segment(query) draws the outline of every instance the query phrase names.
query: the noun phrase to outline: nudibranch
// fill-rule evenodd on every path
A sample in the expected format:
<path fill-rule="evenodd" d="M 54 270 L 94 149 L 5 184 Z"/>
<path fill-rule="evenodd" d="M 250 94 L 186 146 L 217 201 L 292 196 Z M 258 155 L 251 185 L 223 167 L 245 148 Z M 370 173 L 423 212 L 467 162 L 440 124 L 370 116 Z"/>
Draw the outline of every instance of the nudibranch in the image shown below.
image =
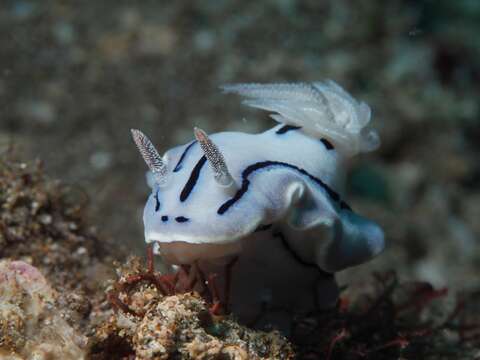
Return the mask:
<path fill-rule="evenodd" d="M 380 144 L 377 132 L 367 126 L 371 116 L 369 105 L 357 101 L 333 81 L 311 83 L 277 84 L 240 84 L 224 86 L 223 91 L 243 96 L 245 105 L 269 111 L 278 125 L 260 134 L 225 132 L 209 135 L 195 127 L 192 142 L 170 149 L 162 157 L 147 137 L 138 130 L 132 130 L 133 138 L 149 168 L 147 178 L 152 191 L 144 210 L 145 241 L 154 244 L 155 253 L 160 254 L 167 263 L 175 265 L 196 263 L 208 270 L 225 265 L 233 258 L 239 257 L 232 274 L 231 291 L 232 310 L 243 319 L 253 319 L 265 305 L 285 309 L 309 309 L 334 303 L 338 293 L 333 273 L 370 260 L 384 250 L 384 233 L 377 224 L 355 213 L 342 196 L 342 161 L 355 154 L 374 150 Z"/>

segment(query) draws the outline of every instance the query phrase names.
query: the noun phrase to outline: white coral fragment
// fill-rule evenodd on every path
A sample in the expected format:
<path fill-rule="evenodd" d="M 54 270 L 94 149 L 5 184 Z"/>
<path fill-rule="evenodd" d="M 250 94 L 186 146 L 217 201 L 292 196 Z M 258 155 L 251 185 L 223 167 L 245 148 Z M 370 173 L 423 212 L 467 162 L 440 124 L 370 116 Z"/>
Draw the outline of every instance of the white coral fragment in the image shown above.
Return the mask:
<path fill-rule="evenodd" d="M 350 156 L 362 152 L 368 152 L 376 149 L 380 143 L 379 137 L 376 131 L 367 127 L 371 117 L 371 109 L 366 103 L 357 101 L 341 87 L 333 81 L 328 80 L 323 82 L 282 84 L 235 84 L 222 87 L 225 92 L 234 93 L 247 98 L 243 103 L 249 106 L 273 112 L 270 116 L 279 123 L 302 127 L 305 133 L 318 138 L 327 138 L 343 153 Z"/>

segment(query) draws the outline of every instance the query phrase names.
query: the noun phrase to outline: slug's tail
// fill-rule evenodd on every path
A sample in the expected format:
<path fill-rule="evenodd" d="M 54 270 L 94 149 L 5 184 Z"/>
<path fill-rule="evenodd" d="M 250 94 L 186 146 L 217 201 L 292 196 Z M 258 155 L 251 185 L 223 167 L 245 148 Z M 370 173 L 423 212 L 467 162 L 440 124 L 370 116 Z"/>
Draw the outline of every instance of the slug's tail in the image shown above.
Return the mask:
<path fill-rule="evenodd" d="M 374 222 L 352 212 L 346 210 L 341 212 L 339 218 L 335 220 L 334 224 L 330 230 L 330 238 L 323 241 L 319 241 L 315 250 L 317 263 L 324 271 L 335 272 L 364 263 L 375 257 L 383 251 L 385 247 L 385 236 L 383 230 Z"/>
<path fill-rule="evenodd" d="M 328 138 L 343 153 L 347 155 L 353 155 L 360 152 L 366 152 L 374 150 L 379 146 L 380 142 L 377 132 L 367 127 L 371 116 L 371 110 L 366 103 L 357 101 L 335 82 L 328 80 L 323 82 L 282 84 L 237 84 L 222 86 L 224 92 L 237 94 L 246 98 L 243 103 L 249 106 L 273 112 L 270 117 L 280 123 L 297 126 L 301 126 L 305 133 L 316 138 Z"/>

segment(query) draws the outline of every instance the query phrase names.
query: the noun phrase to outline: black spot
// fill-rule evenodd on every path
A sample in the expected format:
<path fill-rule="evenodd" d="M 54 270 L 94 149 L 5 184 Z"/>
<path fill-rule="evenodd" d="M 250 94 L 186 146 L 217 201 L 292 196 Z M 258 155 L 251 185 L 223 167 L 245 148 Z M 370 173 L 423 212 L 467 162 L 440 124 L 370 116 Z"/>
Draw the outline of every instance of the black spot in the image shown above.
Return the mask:
<path fill-rule="evenodd" d="M 297 126 L 285 125 L 276 131 L 276 134 L 284 134 L 288 132 L 288 131 L 301 129 L 301 126 Z"/>
<path fill-rule="evenodd" d="M 324 138 L 323 137 L 320 141 L 322 142 L 327 150 L 333 150 L 334 148 L 334 147 L 329 141 Z"/>
<path fill-rule="evenodd" d="M 169 218 L 168 216 L 164 215 L 161 217 L 161 219 L 163 222 L 167 222 Z"/>
<path fill-rule="evenodd" d="M 298 172 L 306 176 L 324 189 L 332 200 L 336 202 L 340 202 L 340 195 L 332 189 L 320 179 L 310 174 L 305 170 L 294 165 L 286 163 L 275 161 L 266 161 L 262 162 L 255 163 L 247 167 L 242 173 L 242 184 L 239 190 L 235 194 L 235 195 L 220 206 L 217 212 L 220 215 L 224 214 L 234 203 L 241 199 L 243 195 L 247 192 L 250 184 L 250 182 L 248 178 L 250 174 L 260 169 L 272 166 L 279 166 L 289 168 Z M 346 209 L 349 208 L 345 202 L 342 208 Z"/>
<path fill-rule="evenodd" d="M 187 199 L 194 187 L 199 177 L 200 173 L 201 170 L 207 160 L 205 156 L 202 156 L 202 157 L 197 163 L 193 169 L 189 178 L 187 182 L 180 195 L 180 201 L 183 202 Z"/>
<path fill-rule="evenodd" d="M 157 191 L 154 197 L 155 197 L 155 202 L 156 200 L 155 207 L 155 212 L 159 212 L 158 211 L 160 207 L 160 202 L 158 196 L 158 189 Z"/>
<path fill-rule="evenodd" d="M 195 140 L 187 146 L 182 154 L 173 171 L 174 172 L 178 172 L 182 167 L 182 163 L 184 159 L 188 152 L 191 148 L 196 142 L 196 140 Z"/>
<path fill-rule="evenodd" d="M 181 216 L 177 217 L 176 216 L 175 220 L 180 223 L 183 223 L 189 221 L 189 219 L 185 217 Z"/>

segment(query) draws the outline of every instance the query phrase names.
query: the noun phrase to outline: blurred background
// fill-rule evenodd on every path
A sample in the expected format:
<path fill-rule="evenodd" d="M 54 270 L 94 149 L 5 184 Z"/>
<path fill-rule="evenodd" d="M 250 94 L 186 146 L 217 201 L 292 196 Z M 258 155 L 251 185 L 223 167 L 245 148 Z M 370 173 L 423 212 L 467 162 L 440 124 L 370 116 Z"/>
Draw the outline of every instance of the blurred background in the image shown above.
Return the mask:
<path fill-rule="evenodd" d="M 92 221 L 105 237 L 142 255 L 144 250 L 141 213 L 148 192 L 144 178 L 145 166 L 131 140 L 129 128 L 140 128 L 152 138 L 160 150 L 190 141 L 194 124 L 212 132 L 226 129 L 253 132 L 265 130 L 275 124 L 266 114 L 242 107 L 237 98 L 221 95 L 218 85 L 236 82 L 316 81 L 329 78 L 338 82 L 357 98 L 366 101 L 373 108 L 373 125 L 380 130 L 383 145 L 378 151 L 355 158 L 349 168 L 347 198 L 357 211 L 382 223 L 387 235 L 388 248 L 384 255 L 355 271 L 355 277 L 376 270 L 396 269 L 403 277 L 427 280 L 438 286 L 471 288 L 479 286 L 480 254 L 479 240 L 480 230 L 480 2 L 475 0 L 369 1 L 338 0 L 196 1 L 186 0 L 98 1 L 2 0 L 0 7 L 0 147 L 5 150 L 11 142 L 24 160 L 43 159 L 48 174 L 70 184 L 89 199 Z M 341 276 L 354 276 L 352 271 Z"/>

